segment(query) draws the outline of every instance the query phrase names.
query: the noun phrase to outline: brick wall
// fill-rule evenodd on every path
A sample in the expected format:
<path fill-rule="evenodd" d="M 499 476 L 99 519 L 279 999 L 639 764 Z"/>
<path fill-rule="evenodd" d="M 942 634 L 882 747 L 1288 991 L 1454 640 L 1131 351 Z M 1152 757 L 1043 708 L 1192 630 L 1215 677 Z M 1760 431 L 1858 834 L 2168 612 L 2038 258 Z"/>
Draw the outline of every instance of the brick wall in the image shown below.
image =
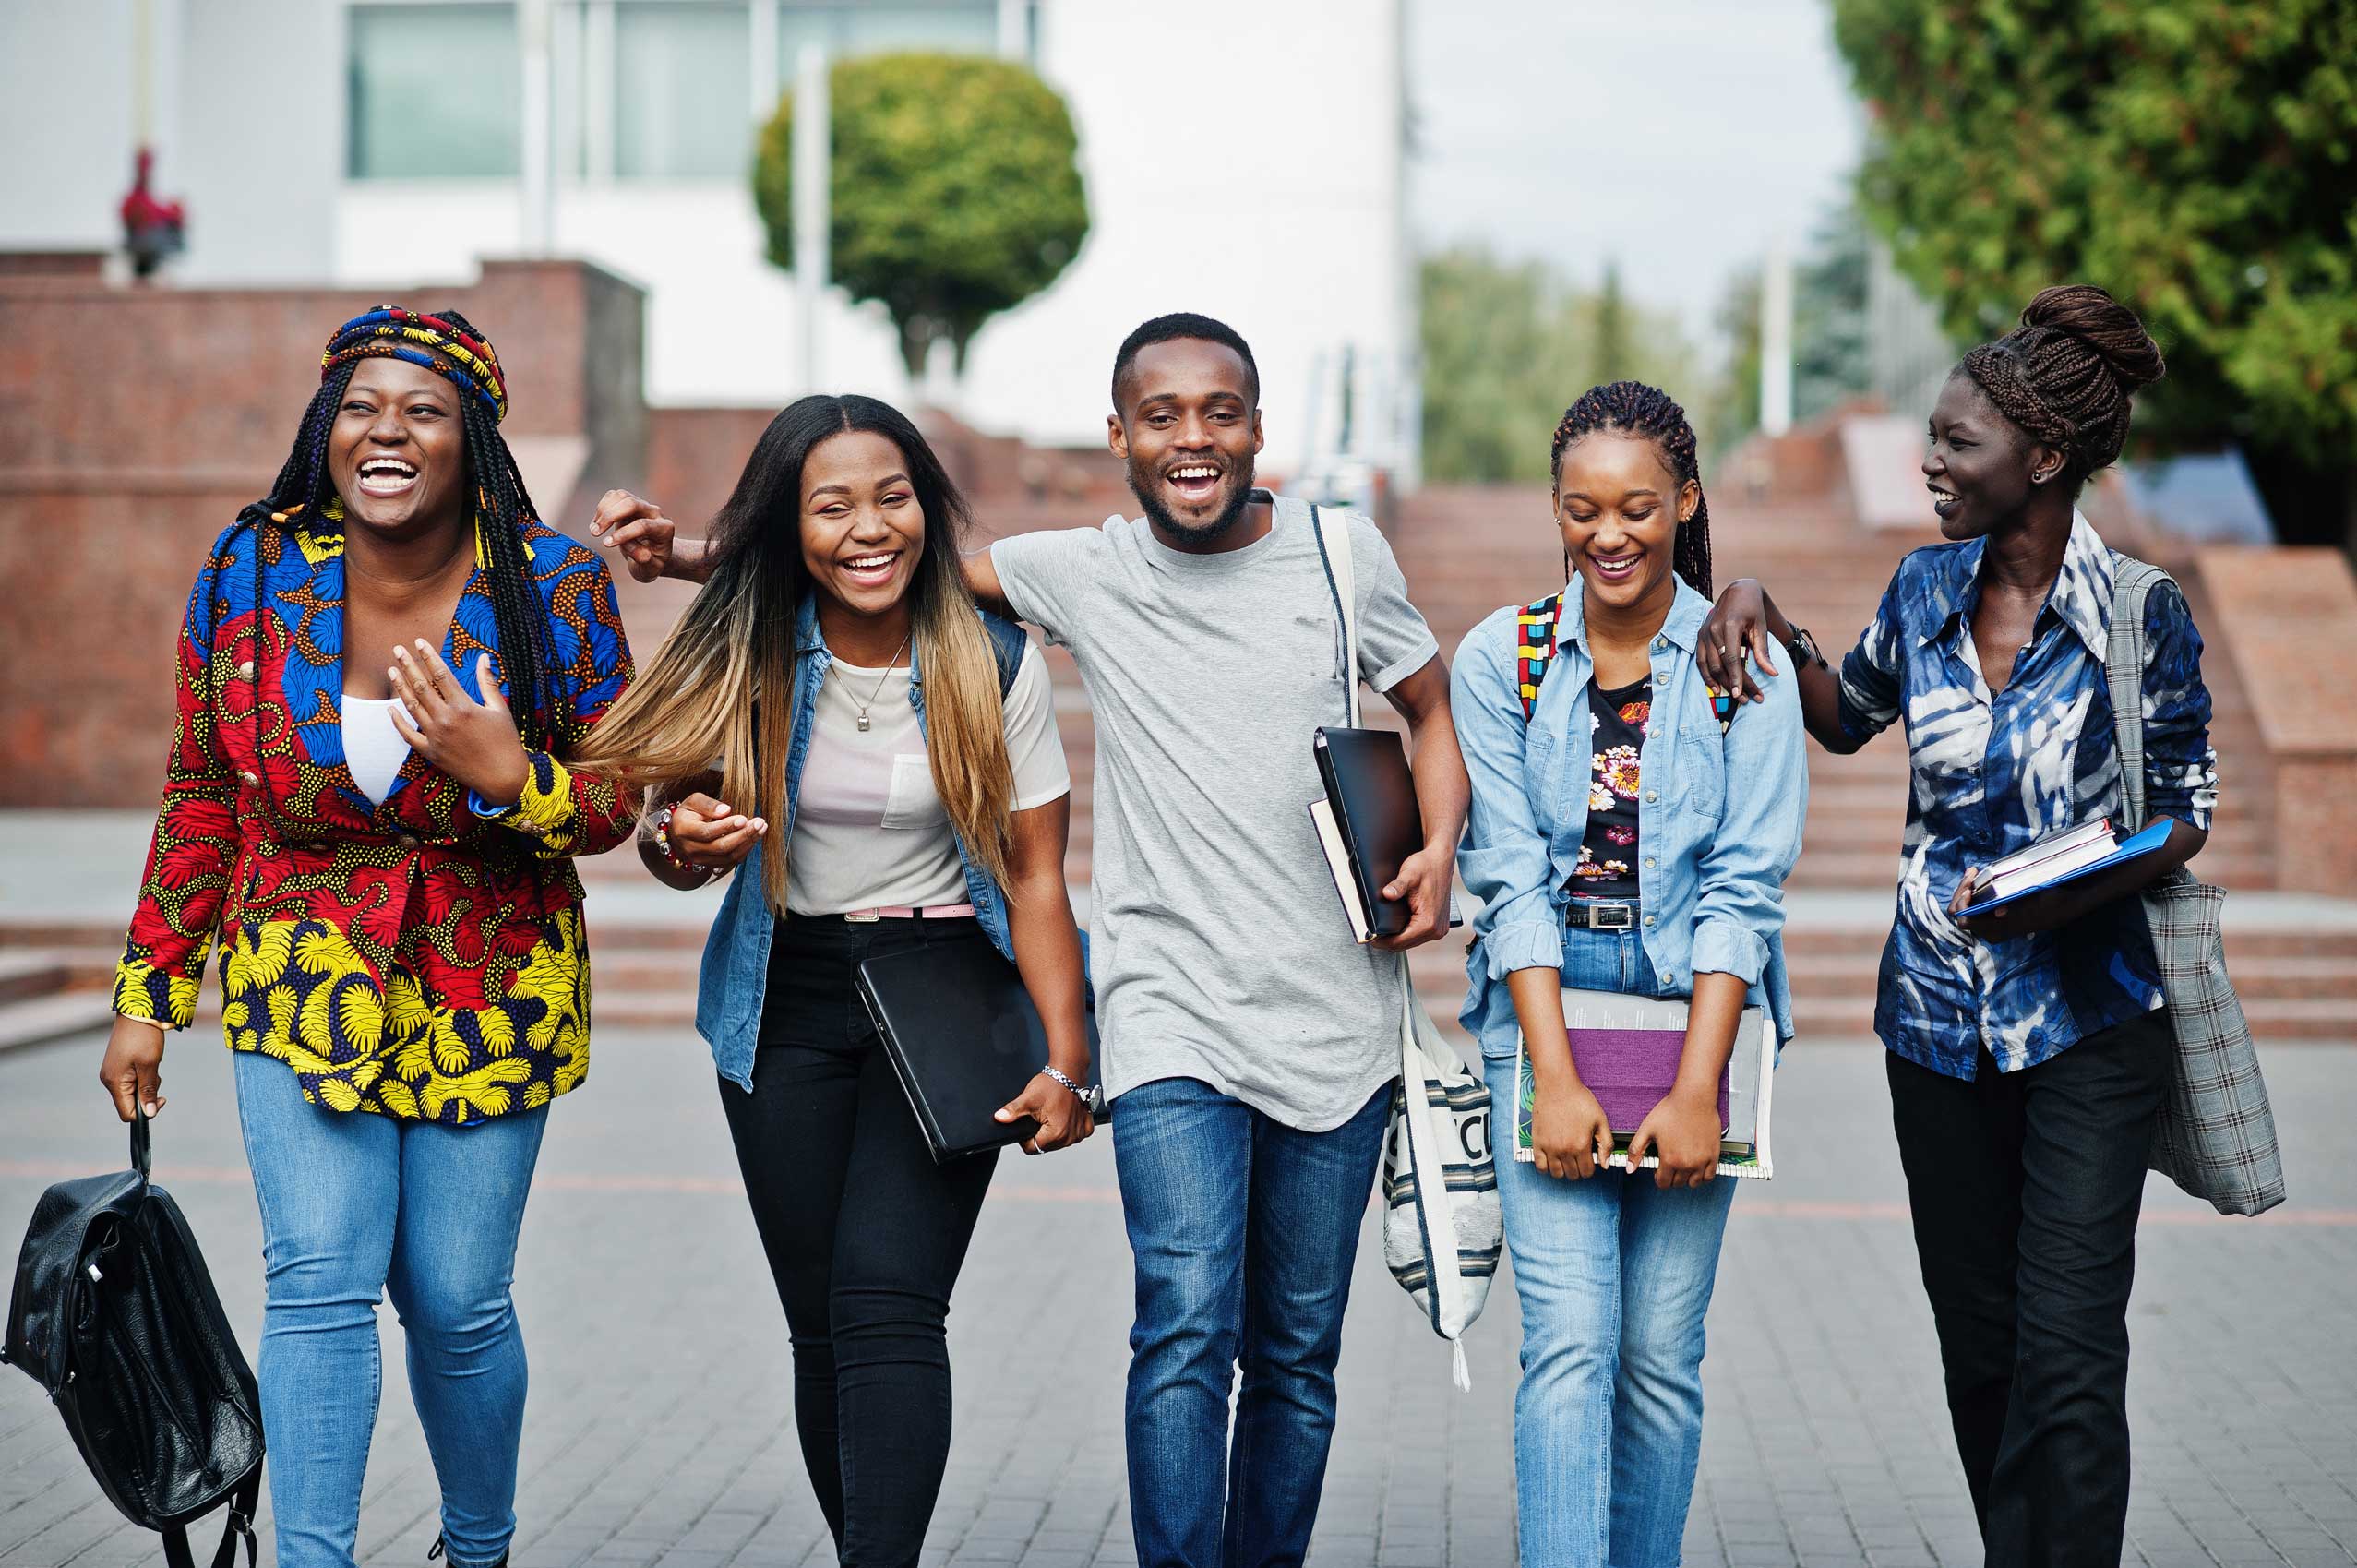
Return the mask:
<path fill-rule="evenodd" d="M 575 494 L 535 497 L 559 518 L 580 515 L 581 493 L 640 481 L 646 471 L 647 416 L 639 385 L 643 299 L 637 287 L 580 262 L 491 262 L 468 287 L 231 290 L 115 287 L 91 276 L 0 269 L 0 568 L 12 590 L 0 599 L 0 645 L 14 653 L 15 676 L 0 691 L 0 806 L 145 806 L 157 798 L 172 708 L 171 643 L 195 572 L 211 538 L 275 475 L 317 378 L 317 353 L 336 324 L 384 300 L 462 311 L 498 345 L 514 400 L 505 430 L 512 437 L 572 437 L 588 450 Z"/>

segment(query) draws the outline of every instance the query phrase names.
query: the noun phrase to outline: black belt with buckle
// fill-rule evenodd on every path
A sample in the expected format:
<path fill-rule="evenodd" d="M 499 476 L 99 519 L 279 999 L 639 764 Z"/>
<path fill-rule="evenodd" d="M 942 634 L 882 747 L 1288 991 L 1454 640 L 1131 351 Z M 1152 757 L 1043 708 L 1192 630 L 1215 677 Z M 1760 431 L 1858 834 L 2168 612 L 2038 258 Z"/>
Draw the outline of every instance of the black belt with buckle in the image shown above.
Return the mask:
<path fill-rule="evenodd" d="M 1570 927 L 1609 931 L 1634 930 L 1640 901 L 1575 899 L 1568 905 L 1567 923 Z"/>

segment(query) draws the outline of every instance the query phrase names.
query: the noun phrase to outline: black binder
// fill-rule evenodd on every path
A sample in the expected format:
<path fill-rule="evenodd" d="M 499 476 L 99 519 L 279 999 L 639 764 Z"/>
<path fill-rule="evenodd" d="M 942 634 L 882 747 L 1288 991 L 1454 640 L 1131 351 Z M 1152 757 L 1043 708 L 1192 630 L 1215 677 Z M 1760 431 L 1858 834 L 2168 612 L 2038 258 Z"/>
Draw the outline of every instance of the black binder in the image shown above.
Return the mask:
<path fill-rule="evenodd" d="M 1406 928 L 1412 913 L 1406 901 L 1379 899 L 1380 891 L 1397 876 L 1404 861 L 1422 849 L 1424 834 L 1410 766 L 1399 734 L 1387 730 L 1328 726 L 1317 729 L 1313 753 L 1372 933 L 1381 937 L 1396 936 Z"/>
<path fill-rule="evenodd" d="M 1050 1059 L 1045 1028 L 1016 968 L 983 935 L 867 959 L 858 967 L 858 988 L 938 1165 L 1029 1138 L 1039 1131 L 1035 1120 L 999 1123 L 992 1114 L 1018 1095 Z M 1092 1057 L 1097 1044 L 1093 1012 L 1086 1017 Z"/>

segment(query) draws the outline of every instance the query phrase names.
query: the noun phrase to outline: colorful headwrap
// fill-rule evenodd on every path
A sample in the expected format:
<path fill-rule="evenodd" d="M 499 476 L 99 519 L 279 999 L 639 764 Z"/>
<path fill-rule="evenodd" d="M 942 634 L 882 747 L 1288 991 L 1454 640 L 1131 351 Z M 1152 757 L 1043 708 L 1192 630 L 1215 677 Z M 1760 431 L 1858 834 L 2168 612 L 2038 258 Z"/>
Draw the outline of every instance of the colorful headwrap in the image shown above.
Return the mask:
<path fill-rule="evenodd" d="M 373 357 L 397 358 L 425 367 L 482 399 L 491 409 L 495 422 L 503 419 L 508 403 L 502 372 L 491 344 L 440 317 L 389 305 L 378 306 L 344 323 L 332 337 L 322 357 L 322 380 L 338 367 Z"/>

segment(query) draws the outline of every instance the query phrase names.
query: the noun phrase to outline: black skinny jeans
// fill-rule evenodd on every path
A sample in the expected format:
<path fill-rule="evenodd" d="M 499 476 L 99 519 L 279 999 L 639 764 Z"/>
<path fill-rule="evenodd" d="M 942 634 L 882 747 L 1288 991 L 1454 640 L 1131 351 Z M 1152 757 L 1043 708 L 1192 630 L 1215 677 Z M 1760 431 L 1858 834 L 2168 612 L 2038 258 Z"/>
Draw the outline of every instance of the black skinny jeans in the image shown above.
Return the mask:
<path fill-rule="evenodd" d="M 1991 1568 L 2118 1568 L 2129 1491 L 2129 1438 L 2125 1402 L 2129 1344 L 2125 1317 L 2134 1275 L 2135 1239 L 2156 1119 L 2172 1077 L 2175 1047 L 2165 1010 L 2088 1035 L 2040 1065 L 2002 1075 L 1983 1050 L 1973 1081 L 1951 1079 L 1890 1054 L 1887 1070 L 1920 1268 L 1941 1344 L 1949 1410 Z"/>
<path fill-rule="evenodd" d="M 974 919 L 876 921 L 786 917 L 776 927 L 751 1094 L 724 1080 L 720 1088 L 750 1204 L 790 1329 L 796 1427 L 809 1478 L 846 1568 L 903 1568 L 916 1563 L 945 1469 L 951 1430 L 951 1392 L 945 1328 L 949 1301 L 996 1164 L 996 1151 L 938 1167 L 853 984 L 862 959 L 974 936 Z"/>

